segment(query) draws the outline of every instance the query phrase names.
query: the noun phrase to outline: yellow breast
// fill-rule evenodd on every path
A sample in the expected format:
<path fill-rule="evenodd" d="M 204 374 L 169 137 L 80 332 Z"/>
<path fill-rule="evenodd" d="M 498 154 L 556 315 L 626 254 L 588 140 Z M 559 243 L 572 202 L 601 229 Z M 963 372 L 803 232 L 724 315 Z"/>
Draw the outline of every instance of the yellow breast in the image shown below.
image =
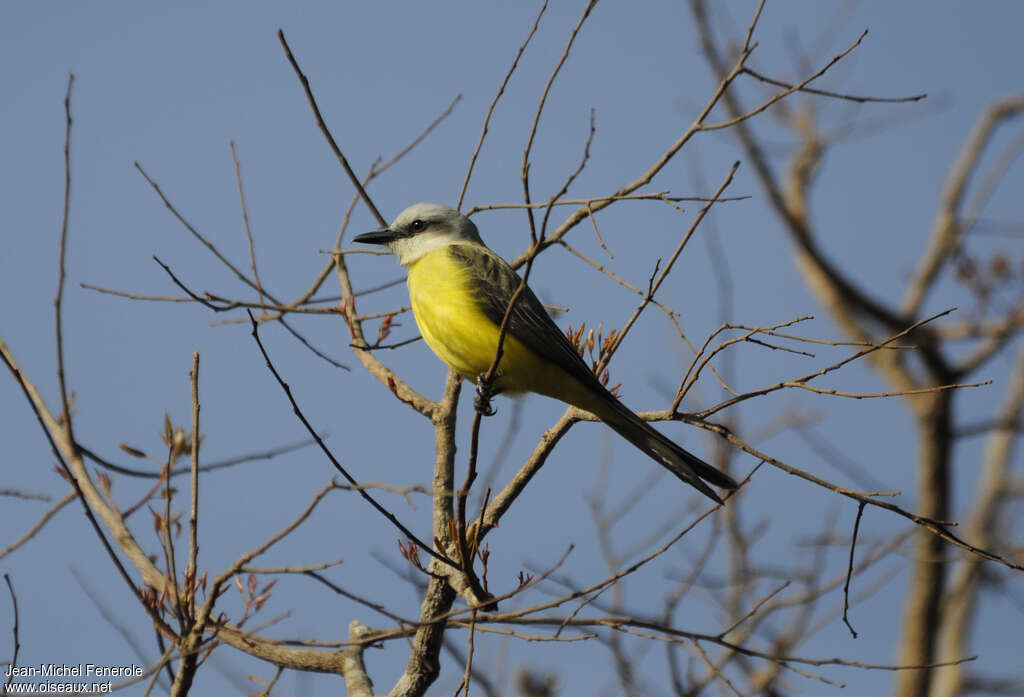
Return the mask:
<path fill-rule="evenodd" d="M 474 380 L 489 369 L 496 352 L 499 328 L 482 310 L 478 301 L 478 290 L 471 285 L 469 275 L 463 267 L 451 259 L 445 246 L 424 255 L 408 266 L 408 286 L 414 317 L 424 340 L 439 358 L 465 378 Z M 498 387 L 510 393 L 530 389 L 539 361 L 523 344 L 510 335 L 505 335 Z"/>

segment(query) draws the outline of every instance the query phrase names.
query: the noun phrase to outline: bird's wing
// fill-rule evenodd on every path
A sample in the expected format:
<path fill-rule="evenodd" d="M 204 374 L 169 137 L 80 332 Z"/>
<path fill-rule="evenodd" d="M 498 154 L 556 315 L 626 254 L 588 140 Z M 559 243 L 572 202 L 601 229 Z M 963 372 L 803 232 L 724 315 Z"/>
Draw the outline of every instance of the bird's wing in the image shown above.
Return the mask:
<path fill-rule="evenodd" d="M 508 332 L 539 356 L 554 362 L 584 385 L 596 386 L 603 390 L 597 377 L 577 352 L 561 329 L 556 325 L 528 285 L 513 307 L 508 326 Z M 499 256 L 485 247 L 477 245 L 455 244 L 448 247 L 451 258 L 464 268 L 481 307 L 486 316 L 498 326 L 502 323 L 509 303 L 521 280 L 517 273 Z"/>
<path fill-rule="evenodd" d="M 554 362 L 597 396 L 598 416 L 621 435 L 684 481 L 720 504 L 723 500 L 700 479 L 705 479 L 714 485 L 729 489 L 737 489 L 737 482 L 679 446 L 641 419 L 607 391 L 550 317 L 538 299 L 527 286 L 514 305 L 509 320 L 508 331 L 537 355 Z M 481 309 L 491 321 L 500 326 L 512 297 L 520 282 L 519 276 L 505 261 L 485 247 L 474 244 L 453 244 L 448 247 L 451 258 L 465 271 Z"/>

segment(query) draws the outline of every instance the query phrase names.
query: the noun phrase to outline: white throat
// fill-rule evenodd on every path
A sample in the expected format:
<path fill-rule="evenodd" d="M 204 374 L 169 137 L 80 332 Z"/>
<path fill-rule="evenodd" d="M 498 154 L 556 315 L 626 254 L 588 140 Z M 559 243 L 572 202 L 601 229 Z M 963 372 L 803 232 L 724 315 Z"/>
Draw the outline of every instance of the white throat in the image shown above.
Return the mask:
<path fill-rule="evenodd" d="M 388 245 L 401 265 L 408 266 L 427 254 L 438 249 L 460 241 L 461 237 L 454 232 L 445 230 L 436 232 L 432 231 L 411 237 L 396 239 Z"/>

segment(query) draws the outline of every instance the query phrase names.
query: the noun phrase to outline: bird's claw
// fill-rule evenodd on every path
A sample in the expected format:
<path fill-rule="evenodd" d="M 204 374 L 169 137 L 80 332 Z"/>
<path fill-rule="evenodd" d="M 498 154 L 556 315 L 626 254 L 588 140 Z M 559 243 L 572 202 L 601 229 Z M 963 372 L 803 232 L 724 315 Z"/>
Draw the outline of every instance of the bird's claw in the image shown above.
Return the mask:
<path fill-rule="evenodd" d="M 490 384 L 480 376 L 477 381 L 476 388 L 476 394 L 474 400 L 474 406 L 477 412 L 484 416 L 492 416 L 496 413 L 496 409 L 492 407 L 491 402 L 492 393 Z"/>

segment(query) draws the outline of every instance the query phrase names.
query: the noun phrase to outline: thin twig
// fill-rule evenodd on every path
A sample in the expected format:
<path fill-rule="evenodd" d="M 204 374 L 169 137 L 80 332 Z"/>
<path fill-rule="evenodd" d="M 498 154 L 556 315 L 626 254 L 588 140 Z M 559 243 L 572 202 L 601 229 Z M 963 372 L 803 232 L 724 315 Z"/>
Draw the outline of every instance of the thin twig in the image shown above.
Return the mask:
<path fill-rule="evenodd" d="M 317 564 L 300 566 L 260 567 L 244 566 L 239 569 L 240 573 L 263 575 L 280 574 L 303 574 L 310 572 L 321 571 L 343 563 L 342 558 L 331 561 Z"/>
<path fill-rule="evenodd" d="M 229 142 L 235 169 L 241 208 L 246 236 L 247 238 L 250 255 L 250 264 L 253 275 L 253 279 L 256 285 L 260 304 L 264 304 L 264 297 L 262 283 L 259 276 L 254 243 L 247 207 L 242 177 L 241 165 L 237 153 L 235 144 L 232 139 Z"/>
<path fill-rule="evenodd" d="M 578 206 L 587 208 L 587 215 L 592 216 L 596 211 L 590 208 L 593 204 L 618 201 L 663 201 L 667 203 L 682 202 L 709 202 L 711 198 L 696 196 L 669 196 L 669 190 L 640 194 L 617 194 L 575 199 L 562 199 L 554 202 L 530 203 L 483 204 L 474 206 L 467 210 L 465 215 L 470 216 L 478 212 L 496 210 L 533 208 L 538 209 L 550 206 Z M 720 203 L 749 200 L 752 196 L 745 196 L 721 197 L 716 200 Z"/>
<path fill-rule="evenodd" d="M 416 623 L 391 612 L 385 605 L 367 600 L 348 591 L 335 584 L 315 570 L 308 570 L 301 573 L 304 575 L 314 579 L 337 594 L 349 599 L 357 603 L 373 610 L 402 626 L 409 626 Z"/>
<path fill-rule="evenodd" d="M 90 481 L 82 482 L 75 473 L 58 443 L 58 438 L 67 449 L 67 456 L 84 479 L 89 478 L 79 458 L 79 453 L 60 422 L 53 418 L 35 387 L 24 375 L 4 342 L 0 339 L 0 357 L 13 375 L 26 397 L 61 470 L 72 485 L 89 522 L 122 579 L 153 621 L 155 626 L 169 636 L 175 635 L 172 630 L 146 601 L 111 544 L 95 516 L 89 502 L 93 501 L 102 505 L 102 500 Z M 143 559 L 149 560 L 128 533 L 126 540 L 118 539 L 126 553 L 136 561 Z M 122 521 L 104 516 L 104 520 L 116 533 L 116 527 L 128 532 Z M 161 591 L 169 580 L 150 563 L 149 568 L 153 576 L 159 575 Z M 84 486 L 90 487 L 91 498 L 87 498 Z M 117 515 L 108 510 L 100 512 Z"/>
<path fill-rule="evenodd" d="M 207 293 L 205 298 L 201 297 L 190 289 L 181 281 L 177 277 L 167 264 L 163 263 L 159 258 L 153 255 L 153 259 L 162 267 L 176 285 L 184 291 L 194 300 L 217 313 L 224 312 L 246 306 L 246 303 L 222 300 Z M 328 356 L 314 346 L 303 336 L 290 326 L 282 315 L 275 319 L 290 333 L 313 353 L 334 366 L 347 371 L 351 371 L 351 368 Z M 272 295 L 263 291 L 274 303 L 278 302 Z M 220 301 L 221 305 L 213 304 Z"/>
<path fill-rule="evenodd" d="M 1010 568 L 1024 571 L 1024 564 L 1013 561 L 991 551 L 973 545 L 950 532 L 948 528 L 956 525 L 954 521 L 939 520 L 920 515 L 904 509 L 894 504 L 873 498 L 869 494 L 841 487 L 776 459 L 742 441 L 727 427 L 680 414 L 672 415 L 662 412 L 663 418 L 671 416 L 695 425 L 718 434 L 737 447 L 785 472 L 852 499 L 887 510 L 907 519 L 927 530 L 937 537 L 970 553 L 991 561 L 999 563 Z M 641 418 L 657 418 L 658 414 L 640 414 Z M 586 414 L 581 414 L 579 418 L 586 418 Z"/>
<path fill-rule="evenodd" d="M 315 444 L 315 439 L 306 439 L 265 451 L 247 454 L 203 465 L 199 467 L 199 472 L 208 472 L 249 462 L 272 459 L 278 456 Z M 137 470 L 116 464 L 96 454 L 84 446 L 81 446 L 81 454 L 105 468 L 127 476 L 139 478 L 160 478 L 164 476 L 163 472 Z M 185 465 L 171 470 L 171 477 L 191 472 L 191 465 Z M 319 435 L 323 438 L 328 437 L 325 433 Z"/>
<path fill-rule="evenodd" d="M 785 387 L 795 387 L 822 394 L 858 399 L 875 398 L 885 398 L 897 396 L 910 396 L 957 389 L 985 386 L 993 384 L 991 380 L 969 383 L 954 383 L 913 389 L 871 393 L 858 393 L 841 391 L 829 388 L 822 388 L 797 382 L 786 381 L 781 385 Z"/>
<path fill-rule="evenodd" d="M 267 366 L 286 395 L 292 407 L 294 412 L 332 464 L 350 484 L 359 487 L 358 483 L 340 463 L 323 441 L 304 415 L 293 395 L 290 387 L 283 379 L 274 366 L 259 336 L 259 326 L 250 312 L 250 319 L 252 327 L 252 335 L 258 346 Z M 380 504 L 362 488 L 358 488 L 356 492 L 394 525 L 410 540 L 414 542 L 422 549 L 436 559 L 455 568 L 459 568 L 458 564 L 435 551 L 423 542 L 407 528 L 389 511 Z"/>
<path fill-rule="evenodd" d="M 473 153 L 455 206 L 456 210 L 460 210 L 463 202 L 476 161 L 488 132 L 489 124 L 494 108 L 501 97 L 512 75 L 516 69 L 520 58 L 537 30 L 540 21 L 547 7 L 548 1 L 544 0 L 532 27 L 526 38 L 520 46 L 497 92 L 491 102 L 486 113 L 481 133 L 476 147 Z M 466 214 L 468 215 L 478 209 L 473 208 Z"/>
<path fill-rule="evenodd" d="M 879 350 L 886 345 L 896 341 L 912 333 L 919 328 L 955 311 L 954 307 L 916 321 L 877 345 L 870 345 L 863 349 L 852 354 L 841 360 L 814 372 L 806 374 L 796 379 L 783 381 L 767 387 L 745 393 L 724 401 L 700 413 L 700 418 L 705 418 L 715 413 L 745 400 L 787 387 L 795 387 L 804 385 L 809 381 L 835 371 L 850 363 Z"/>
<path fill-rule="evenodd" d="M 71 175 L 70 150 L 72 120 L 71 111 L 71 92 L 74 80 L 74 73 L 69 73 L 64 103 L 66 126 L 65 130 L 64 157 L 64 183 L 63 208 L 59 246 L 58 281 L 56 296 L 54 302 L 56 334 L 57 373 L 61 399 L 61 411 L 69 442 L 74 446 L 75 441 L 72 428 L 71 405 L 65 379 L 65 361 L 63 339 L 63 315 L 62 311 L 64 286 L 66 274 L 66 256 L 70 201 Z"/>
<path fill-rule="evenodd" d="M 470 680 L 472 673 L 472 664 L 475 647 L 475 635 L 477 627 L 477 610 L 474 609 L 471 614 L 469 622 L 469 629 L 467 643 L 467 650 L 464 674 L 462 679 L 462 683 L 464 687 L 463 697 L 469 697 L 469 690 Z M 459 690 L 457 689 L 455 695 L 457 697 Z"/>
<path fill-rule="evenodd" d="M 537 106 L 524 149 L 520 177 L 522 182 L 524 195 L 524 203 L 531 204 L 529 184 L 530 155 L 537 130 L 547 99 L 554 82 L 566 61 L 579 32 L 598 0 L 589 0 L 580 17 L 573 29 L 562 53 L 546 82 Z M 537 237 L 532 208 L 527 207 L 526 211 L 530 229 L 531 243 L 535 246 L 537 242 Z M 560 196 L 556 195 L 551 200 L 557 200 Z"/>
<path fill-rule="evenodd" d="M 280 42 L 285 51 L 287 58 L 302 85 L 318 126 L 336 157 L 371 213 L 381 226 L 385 226 L 387 223 L 376 207 L 340 149 L 325 122 L 312 91 L 310 83 L 307 77 L 299 66 L 293 54 L 282 30 L 278 29 L 277 35 Z"/>
<path fill-rule="evenodd" d="M 854 566 L 854 555 L 857 537 L 861 520 L 866 504 L 862 500 L 859 504 L 850 543 L 850 548 L 847 573 L 843 591 L 844 598 L 842 618 L 843 622 L 848 628 L 853 638 L 856 639 L 858 635 L 852 626 L 848 619 L 849 599 L 849 588 Z"/>
<path fill-rule="evenodd" d="M 461 94 L 456 96 L 444 111 L 436 118 L 407 145 L 382 165 L 379 158 L 372 163 L 366 176 L 363 181 L 364 189 L 375 178 L 379 176 L 402 159 L 430 134 L 435 128 L 451 114 L 455 106 L 461 99 Z M 309 302 L 317 302 L 310 299 L 320 288 L 335 266 L 336 260 L 333 256 L 330 261 L 323 267 L 311 285 L 292 305 L 299 305 Z M 342 240 L 356 205 L 361 199 L 358 190 L 353 196 L 344 214 L 334 246 L 340 249 Z M 375 250 L 361 250 L 365 251 L 377 251 Z"/>
<path fill-rule="evenodd" d="M 158 184 L 145 170 L 138 161 L 132 163 L 149 184 L 168 210 L 190 233 L 198 241 L 205 247 L 243 283 L 254 290 L 259 291 L 260 287 L 255 281 L 249 278 L 236 266 L 214 245 L 191 224 L 169 199 Z M 278 301 L 266 292 L 266 296 L 276 303 Z M 188 294 L 194 297 L 192 293 Z"/>
<path fill-rule="evenodd" d="M 8 545 L 7 547 L 0 551 L 0 560 L 6 556 L 20 547 L 26 542 L 33 538 L 52 517 L 71 501 L 78 497 L 76 492 L 73 488 L 49 508 L 43 515 L 28 531 Z"/>
<path fill-rule="evenodd" d="M 806 87 L 801 87 L 798 91 L 859 103 L 902 103 L 919 101 L 928 98 L 927 92 L 905 97 L 896 97 L 890 98 L 853 95 Z M 788 89 L 794 89 L 794 85 L 763 75 L 748 67 L 744 67 L 743 72 L 759 81 Z"/>
<path fill-rule="evenodd" d="M 172 581 L 169 594 L 173 603 L 173 610 L 180 622 L 184 633 L 187 614 L 184 608 L 176 567 L 175 547 L 171 529 L 172 522 L 171 505 L 173 494 L 170 485 L 170 477 L 166 475 L 163 479 L 164 487 L 164 510 L 162 524 L 160 525 L 161 543 L 165 558 L 165 568 L 167 575 Z M 165 467 L 165 472 L 169 473 L 178 449 L 177 438 L 179 432 L 169 434 L 168 455 Z"/>
<path fill-rule="evenodd" d="M 422 141 L 443 121 L 450 115 L 457 104 L 462 98 L 462 94 L 457 94 L 442 113 L 437 117 L 421 132 L 412 141 L 399 151 L 389 160 L 379 165 L 372 168 L 371 178 L 378 176 L 399 161 L 415 148 Z"/>
<path fill-rule="evenodd" d="M 4 496 L 14 498 L 25 500 L 33 500 L 45 502 L 48 502 L 52 500 L 49 495 L 45 494 L 34 493 L 11 489 L 0 489 L 0 496 Z"/>
<path fill-rule="evenodd" d="M 792 583 L 788 580 L 782 584 L 756 602 L 748 611 L 738 618 L 726 628 L 719 633 L 719 637 L 725 637 L 746 621 L 752 617 L 769 601 L 776 595 L 788 587 Z"/>
<path fill-rule="evenodd" d="M 20 634 L 18 602 L 9 573 L 5 572 L 3 576 L 8 588 L 12 603 L 13 613 L 13 624 L 12 628 L 13 640 L 13 651 L 8 670 L 8 678 L 5 683 L 3 695 L 10 694 L 10 688 L 16 673 L 17 662 L 20 649 Z"/>
<path fill-rule="evenodd" d="M 190 373 L 192 412 L 192 437 L 190 458 L 191 474 L 191 493 L 189 527 L 189 562 L 186 568 L 186 589 L 188 597 L 189 615 L 194 617 L 195 611 L 195 587 L 189 587 L 193 585 L 198 574 L 197 560 L 198 550 L 199 453 L 200 436 L 199 425 L 200 405 L 198 391 L 200 356 L 198 351 L 194 351 L 192 369 Z"/>
<path fill-rule="evenodd" d="M 653 299 L 655 294 L 669 274 L 678 258 L 697 228 L 721 195 L 731 183 L 740 163 L 735 161 L 713 195 L 711 200 L 702 207 L 695 217 L 689 228 L 676 246 L 657 279 L 650 282 L 648 291 L 644 294 L 641 302 L 599 361 L 595 369 L 598 374 L 604 370 L 629 331 L 647 306 Z"/>
<path fill-rule="evenodd" d="M 819 70 L 798 84 L 789 87 L 783 91 L 774 95 L 758 106 L 738 116 L 713 124 L 701 124 L 700 130 L 709 131 L 729 128 L 747 120 L 764 111 L 776 103 L 795 92 L 804 90 L 809 84 L 824 75 L 828 70 L 858 47 L 869 32 L 866 28 L 855 41 L 844 50 L 835 56 Z M 740 72 L 746 72 L 745 65 Z"/>

